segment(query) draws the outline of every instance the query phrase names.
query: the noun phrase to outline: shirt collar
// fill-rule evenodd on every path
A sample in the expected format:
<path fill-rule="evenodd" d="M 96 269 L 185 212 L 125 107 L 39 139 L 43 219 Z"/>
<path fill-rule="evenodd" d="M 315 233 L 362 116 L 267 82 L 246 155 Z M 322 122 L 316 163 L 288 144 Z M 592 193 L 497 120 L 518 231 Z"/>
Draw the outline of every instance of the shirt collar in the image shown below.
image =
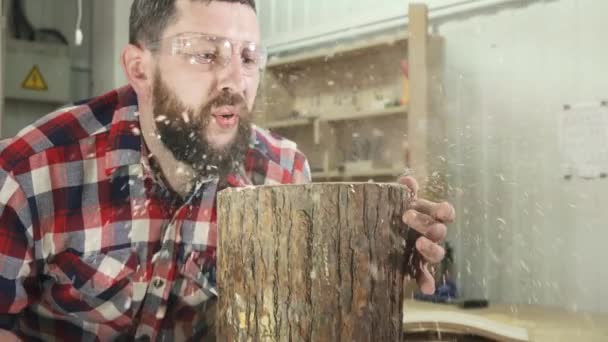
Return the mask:
<path fill-rule="evenodd" d="M 113 104 L 115 108 L 112 122 L 110 126 L 108 142 L 106 153 L 106 174 L 110 175 L 119 167 L 141 163 L 143 141 L 140 128 L 137 97 L 134 91 L 130 86 L 121 88 L 117 89 L 116 103 Z"/>

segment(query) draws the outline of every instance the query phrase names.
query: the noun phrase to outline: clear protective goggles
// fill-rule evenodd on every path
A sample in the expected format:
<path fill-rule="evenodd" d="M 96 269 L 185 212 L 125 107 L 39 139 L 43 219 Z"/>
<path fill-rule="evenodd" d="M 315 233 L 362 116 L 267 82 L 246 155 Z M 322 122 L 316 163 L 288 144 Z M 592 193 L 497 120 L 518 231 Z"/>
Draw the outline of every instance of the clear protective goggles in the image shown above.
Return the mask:
<path fill-rule="evenodd" d="M 266 49 L 254 42 L 244 41 L 236 41 L 217 36 L 194 32 L 187 32 L 161 39 L 152 43 L 146 44 L 149 49 L 159 51 L 169 48 L 171 55 L 183 57 L 189 64 L 201 71 L 212 71 L 220 69 L 230 64 L 233 56 L 238 55 L 241 60 L 242 69 L 244 74 L 252 75 L 261 72 L 266 67 L 267 59 L 267 54 Z"/>

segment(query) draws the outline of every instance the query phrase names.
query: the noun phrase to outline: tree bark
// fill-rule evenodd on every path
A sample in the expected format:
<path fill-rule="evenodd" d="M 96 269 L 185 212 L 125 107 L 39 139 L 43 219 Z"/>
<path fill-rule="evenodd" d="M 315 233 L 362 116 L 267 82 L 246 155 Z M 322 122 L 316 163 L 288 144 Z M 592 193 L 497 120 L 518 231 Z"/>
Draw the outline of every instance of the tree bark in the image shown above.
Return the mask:
<path fill-rule="evenodd" d="M 218 258 L 218 341 L 402 341 L 403 287 L 406 268 L 406 240 L 407 227 L 402 222 L 401 218 L 408 204 L 408 192 L 405 187 L 393 184 L 357 183 L 325 183 L 321 184 L 269 186 L 225 190 L 218 195 L 218 229 L 219 235 Z"/>

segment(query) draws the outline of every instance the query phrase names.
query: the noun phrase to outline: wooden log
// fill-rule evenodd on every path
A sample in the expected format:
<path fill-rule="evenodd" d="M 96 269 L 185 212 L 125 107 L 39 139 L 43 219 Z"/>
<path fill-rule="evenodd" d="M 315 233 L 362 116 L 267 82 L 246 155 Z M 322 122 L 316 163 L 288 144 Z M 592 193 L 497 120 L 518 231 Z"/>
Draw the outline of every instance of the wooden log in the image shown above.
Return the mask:
<path fill-rule="evenodd" d="M 357 183 L 324 183 L 318 184 L 270 186 L 225 190 L 218 195 L 218 290 L 219 294 L 217 330 L 218 341 L 402 341 L 403 293 L 404 276 L 406 269 L 406 226 L 400 220 L 408 204 L 408 192 L 405 187 L 395 184 Z"/>

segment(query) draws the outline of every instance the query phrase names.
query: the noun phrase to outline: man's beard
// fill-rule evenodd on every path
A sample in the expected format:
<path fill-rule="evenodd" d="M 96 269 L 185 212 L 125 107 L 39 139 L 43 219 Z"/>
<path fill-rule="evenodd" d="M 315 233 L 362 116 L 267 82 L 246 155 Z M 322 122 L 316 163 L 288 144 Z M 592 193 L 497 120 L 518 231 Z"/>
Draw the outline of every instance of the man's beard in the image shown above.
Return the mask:
<path fill-rule="evenodd" d="M 243 99 L 240 95 L 225 91 L 205 105 L 195 109 L 190 108 L 183 104 L 164 82 L 159 73 L 156 73 L 153 92 L 154 117 L 159 136 L 164 145 L 170 150 L 176 159 L 190 165 L 199 178 L 219 177 L 222 187 L 226 186 L 225 181 L 227 175 L 238 170 L 243 164 L 250 141 L 251 133 L 250 113 Z M 206 138 L 205 134 L 212 118 L 211 111 L 212 107 L 233 106 L 239 109 L 238 128 L 236 135 L 232 142 L 221 148 L 214 148 Z"/>

